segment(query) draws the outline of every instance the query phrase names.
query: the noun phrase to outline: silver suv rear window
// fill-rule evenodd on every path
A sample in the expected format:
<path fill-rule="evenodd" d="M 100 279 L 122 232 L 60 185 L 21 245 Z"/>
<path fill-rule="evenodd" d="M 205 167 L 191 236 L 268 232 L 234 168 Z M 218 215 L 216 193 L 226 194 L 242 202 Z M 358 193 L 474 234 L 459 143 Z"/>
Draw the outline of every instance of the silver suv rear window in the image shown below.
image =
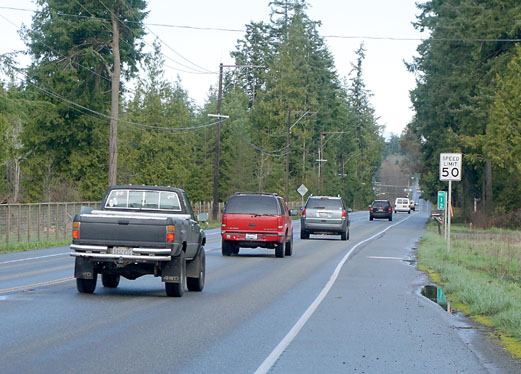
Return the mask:
<path fill-rule="evenodd" d="M 310 198 L 307 203 L 306 205 L 306 209 L 316 209 L 337 210 L 342 210 L 342 203 L 340 199 L 317 198 Z"/>

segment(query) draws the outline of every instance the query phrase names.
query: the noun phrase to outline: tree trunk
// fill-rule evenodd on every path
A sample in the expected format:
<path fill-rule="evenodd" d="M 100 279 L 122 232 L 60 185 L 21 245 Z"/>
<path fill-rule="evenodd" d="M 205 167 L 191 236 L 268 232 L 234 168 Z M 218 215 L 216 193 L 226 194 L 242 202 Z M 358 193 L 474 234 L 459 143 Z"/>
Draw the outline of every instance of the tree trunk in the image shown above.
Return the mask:
<path fill-rule="evenodd" d="M 491 161 L 486 161 L 486 202 L 487 208 L 492 208 L 493 206 L 493 202 L 492 173 Z"/>
<path fill-rule="evenodd" d="M 111 117 L 110 124 L 109 147 L 109 171 L 108 182 L 109 186 L 117 184 L 117 167 L 118 147 L 117 143 L 118 135 L 119 105 L 119 92 L 121 69 L 121 64 L 119 46 L 120 25 L 114 10 L 111 14 L 112 27 L 113 31 L 112 40 L 113 52 L 114 60 L 112 78 Z"/>

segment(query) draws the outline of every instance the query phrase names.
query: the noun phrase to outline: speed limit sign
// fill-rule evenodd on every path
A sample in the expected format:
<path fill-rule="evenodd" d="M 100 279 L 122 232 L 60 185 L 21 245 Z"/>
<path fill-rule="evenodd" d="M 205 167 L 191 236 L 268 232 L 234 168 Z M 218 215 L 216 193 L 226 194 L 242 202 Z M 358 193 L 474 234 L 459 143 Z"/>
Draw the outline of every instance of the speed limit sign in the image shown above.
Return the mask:
<path fill-rule="evenodd" d="M 440 181 L 461 181 L 462 153 L 440 153 Z"/>

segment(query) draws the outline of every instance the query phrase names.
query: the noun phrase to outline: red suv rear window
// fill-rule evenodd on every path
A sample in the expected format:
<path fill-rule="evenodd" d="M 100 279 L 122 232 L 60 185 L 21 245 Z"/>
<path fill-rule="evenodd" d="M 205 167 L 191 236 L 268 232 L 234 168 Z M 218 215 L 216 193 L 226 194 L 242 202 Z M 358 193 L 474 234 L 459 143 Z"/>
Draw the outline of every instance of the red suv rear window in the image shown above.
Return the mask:
<path fill-rule="evenodd" d="M 276 197 L 272 196 L 256 195 L 237 195 L 231 197 L 227 202 L 224 213 L 231 214 L 259 214 L 276 215 L 280 214 Z"/>

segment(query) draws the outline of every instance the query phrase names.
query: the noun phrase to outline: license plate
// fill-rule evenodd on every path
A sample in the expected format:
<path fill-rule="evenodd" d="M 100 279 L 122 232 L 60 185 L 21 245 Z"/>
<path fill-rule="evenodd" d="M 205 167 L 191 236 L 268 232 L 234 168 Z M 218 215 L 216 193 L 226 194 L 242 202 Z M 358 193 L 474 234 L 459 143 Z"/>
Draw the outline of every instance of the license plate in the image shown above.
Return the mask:
<path fill-rule="evenodd" d="M 320 212 L 319 215 L 321 218 L 328 218 L 329 216 L 329 214 L 325 212 Z"/>
<path fill-rule="evenodd" d="M 124 247 L 114 247 L 112 251 L 113 254 L 120 255 L 133 255 L 132 248 Z"/>
<path fill-rule="evenodd" d="M 245 239 L 248 240 L 257 240 L 257 234 L 245 234 Z"/>

